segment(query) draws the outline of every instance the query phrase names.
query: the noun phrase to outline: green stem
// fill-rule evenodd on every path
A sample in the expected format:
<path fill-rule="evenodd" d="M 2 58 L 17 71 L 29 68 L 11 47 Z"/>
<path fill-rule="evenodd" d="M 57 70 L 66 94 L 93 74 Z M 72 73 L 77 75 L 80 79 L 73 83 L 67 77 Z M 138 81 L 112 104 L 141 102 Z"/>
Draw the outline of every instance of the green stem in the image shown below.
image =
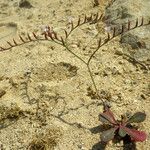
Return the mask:
<path fill-rule="evenodd" d="M 69 49 L 67 45 L 63 45 L 68 51 L 81 61 L 85 64 L 87 65 L 87 63 L 80 57 L 72 51 Z"/>
<path fill-rule="evenodd" d="M 87 64 L 88 71 L 90 76 L 95 89 L 96 93 L 96 94 L 98 97 L 102 102 L 105 107 L 105 103 L 103 99 L 101 99 L 98 93 L 98 90 L 95 82 L 93 76 L 89 65 Z"/>

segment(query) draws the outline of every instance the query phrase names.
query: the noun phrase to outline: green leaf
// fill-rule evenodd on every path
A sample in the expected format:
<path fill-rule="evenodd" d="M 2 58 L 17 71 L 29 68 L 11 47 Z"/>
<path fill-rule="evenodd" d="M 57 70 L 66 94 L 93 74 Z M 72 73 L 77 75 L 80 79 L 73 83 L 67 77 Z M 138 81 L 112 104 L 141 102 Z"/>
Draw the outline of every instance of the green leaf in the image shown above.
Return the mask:
<path fill-rule="evenodd" d="M 123 128 L 119 128 L 119 133 L 118 131 L 119 136 L 124 137 L 125 137 L 127 133 L 126 132 Z"/>
<path fill-rule="evenodd" d="M 136 113 L 131 117 L 128 119 L 127 123 L 139 123 L 144 121 L 146 117 L 146 114 L 141 112 L 138 112 Z"/>
<path fill-rule="evenodd" d="M 103 142 L 107 142 L 113 139 L 115 135 L 115 131 L 117 130 L 116 126 L 115 128 L 112 128 L 108 130 L 102 132 L 101 137 L 101 139 Z"/>

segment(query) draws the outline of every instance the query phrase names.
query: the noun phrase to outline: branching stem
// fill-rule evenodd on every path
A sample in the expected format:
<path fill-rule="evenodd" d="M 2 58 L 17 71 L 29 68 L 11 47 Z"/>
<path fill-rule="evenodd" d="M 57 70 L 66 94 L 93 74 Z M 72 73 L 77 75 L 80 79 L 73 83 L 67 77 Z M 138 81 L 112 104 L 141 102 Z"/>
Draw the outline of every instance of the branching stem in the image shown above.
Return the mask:
<path fill-rule="evenodd" d="M 68 51 L 81 61 L 85 64 L 87 64 L 86 61 L 84 61 L 81 57 L 76 54 L 69 48 L 67 44 L 66 44 L 64 45 L 63 45 L 66 49 Z"/>
<path fill-rule="evenodd" d="M 140 20 L 138 19 L 135 20 L 133 25 L 130 24 L 134 21 L 129 21 L 126 23 L 118 27 L 114 27 L 112 31 L 113 31 L 112 34 L 108 33 L 107 32 L 107 36 L 105 39 L 101 40 L 101 37 L 98 41 L 98 45 L 97 48 L 95 48 L 94 52 L 91 54 L 87 61 L 82 58 L 70 49 L 67 40 L 68 38 L 74 30 L 81 26 L 85 24 L 95 24 L 99 22 L 101 20 L 105 19 L 105 18 L 102 13 L 100 16 L 97 12 L 97 14 L 89 16 L 89 17 L 85 15 L 84 19 L 81 20 L 80 17 L 78 20 L 76 24 L 75 25 L 72 21 L 71 23 L 71 27 L 70 31 L 65 30 L 65 36 L 57 36 L 59 35 L 55 32 L 54 31 L 52 32 L 50 27 L 49 27 L 45 29 L 47 30 L 42 33 L 43 37 L 41 38 L 34 33 L 33 32 L 31 37 L 28 33 L 26 39 L 21 36 L 19 36 L 21 43 L 18 43 L 14 38 L 12 42 L 7 41 L 7 43 L 9 47 L 6 48 L 0 47 L 0 51 L 5 51 L 10 49 L 14 47 L 20 46 L 27 43 L 38 41 L 49 41 L 53 42 L 62 46 L 69 52 L 73 55 L 84 64 L 87 66 L 89 74 L 96 92 L 97 97 L 101 100 L 104 106 L 105 106 L 105 104 L 104 100 L 100 98 L 96 84 L 96 83 L 94 80 L 94 78 L 90 67 L 90 63 L 92 59 L 98 50 L 103 46 L 109 42 L 114 38 L 127 32 L 139 27 L 144 26 L 150 25 L 150 21 L 148 19 L 148 22 L 145 22 L 143 16 Z M 93 39 L 98 36 L 97 35 L 86 45 L 85 49 L 89 44 L 90 43 L 92 43 Z M 102 43 L 100 42 L 103 41 Z M 119 32 L 116 32 L 117 31 Z"/>

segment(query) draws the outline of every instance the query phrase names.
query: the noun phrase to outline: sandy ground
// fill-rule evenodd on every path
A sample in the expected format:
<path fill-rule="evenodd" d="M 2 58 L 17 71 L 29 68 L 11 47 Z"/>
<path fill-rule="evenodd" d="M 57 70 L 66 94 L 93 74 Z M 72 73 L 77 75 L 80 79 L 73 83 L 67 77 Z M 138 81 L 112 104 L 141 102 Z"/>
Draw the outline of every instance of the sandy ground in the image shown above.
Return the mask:
<path fill-rule="evenodd" d="M 89 89 L 94 89 L 86 66 L 80 61 L 62 47 L 53 43 L 47 42 L 35 42 L 14 48 L 9 51 L 0 53 L 0 130 L 0 148 L 6 150 L 25 150 L 29 148 L 36 149 L 33 145 L 36 144 L 41 146 L 46 145 L 48 150 L 86 150 L 95 149 L 94 145 L 100 142 L 100 133 L 93 134 L 90 129 L 100 125 L 98 117 L 103 108 L 100 100 L 92 99 Z M 146 121 L 139 125 L 139 129 L 146 131 L 149 135 L 150 117 L 150 98 L 150 78 L 149 72 L 145 71 L 139 64 L 135 65 L 130 62 L 122 56 L 116 55 L 116 51 L 122 51 L 122 47 L 119 44 L 119 37 L 100 49 L 93 59 L 91 65 L 92 70 L 98 89 L 103 97 L 107 99 L 111 106 L 114 113 L 118 119 L 124 113 L 134 113 L 138 111 L 145 111 L 147 115 Z M 23 35 L 27 33 L 39 31 L 41 26 L 48 25 L 53 26 L 55 31 L 60 32 L 65 28 L 70 20 L 76 20 L 80 15 L 98 12 L 103 12 L 105 5 L 97 7 L 93 7 L 93 0 L 57 0 L 53 1 L 45 0 L 30 0 L 31 8 L 20 8 L 18 5 L 18 0 L 11 1 L 9 0 L 0 0 L 0 41 L 1 45 L 6 45 L 4 41 L 11 39 L 19 34 Z M 93 48 L 89 46 L 86 51 L 81 50 L 84 45 L 90 41 L 90 37 L 94 35 L 97 31 L 97 27 L 93 26 L 85 26 L 80 29 L 76 30 L 74 34 L 71 36 L 69 41 L 73 51 L 84 59 L 88 59 Z M 135 143 L 138 150 L 150 150 L 150 143 L 149 138 L 144 143 Z M 122 150 L 123 143 L 119 143 L 115 144 L 111 142 L 106 147 L 107 150 Z M 103 25 L 101 22 L 98 29 L 104 34 Z M 99 149 L 103 148 L 99 144 Z"/>

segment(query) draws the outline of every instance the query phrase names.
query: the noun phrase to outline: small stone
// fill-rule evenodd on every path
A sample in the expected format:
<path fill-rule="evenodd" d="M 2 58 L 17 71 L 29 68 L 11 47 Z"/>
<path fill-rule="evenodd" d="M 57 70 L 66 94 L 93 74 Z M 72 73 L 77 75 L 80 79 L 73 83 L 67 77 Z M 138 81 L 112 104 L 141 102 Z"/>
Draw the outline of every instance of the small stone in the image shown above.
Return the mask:
<path fill-rule="evenodd" d="M 101 5 L 100 4 L 100 0 L 94 0 L 94 7 Z"/>
<path fill-rule="evenodd" d="M 0 98 L 7 93 L 5 92 L 7 91 L 0 89 L 0 90 Z"/>
<path fill-rule="evenodd" d="M 146 99 L 146 96 L 143 94 L 141 94 L 141 97 L 142 99 Z"/>
<path fill-rule="evenodd" d="M 72 48 L 76 48 L 79 47 L 75 44 L 72 44 L 71 46 Z"/>
<path fill-rule="evenodd" d="M 30 3 L 29 1 L 25 0 L 20 0 L 19 5 L 20 8 L 28 8 L 28 9 L 32 7 L 33 7 Z"/>

